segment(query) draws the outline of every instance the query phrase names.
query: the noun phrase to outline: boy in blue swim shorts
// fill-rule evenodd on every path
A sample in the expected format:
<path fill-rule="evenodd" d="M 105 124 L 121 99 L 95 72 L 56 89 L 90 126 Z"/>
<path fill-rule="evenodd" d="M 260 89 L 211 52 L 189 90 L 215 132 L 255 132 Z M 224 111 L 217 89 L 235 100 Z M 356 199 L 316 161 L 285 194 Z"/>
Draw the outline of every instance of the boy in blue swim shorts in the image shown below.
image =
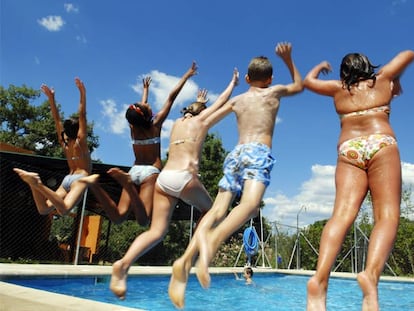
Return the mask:
<path fill-rule="evenodd" d="M 275 161 L 271 155 L 273 132 L 281 98 L 299 93 L 303 90 L 302 78 L 291 57 L 292 44 L 283 42 L 276 46 L 275 52 L 283 61 L 287 67 L 292 78 L 292 83 L 285 85 L 280 84 L 271 86 L 273 77 L 273 68 L 268 58 L 263 56 L 253 58 L 248 67 L 248 72 L 245 78 L 250 87 L 248 91 L 230 99 L 222 108 L 223 114 L 235 113 L 238 125 L 239 143 L 227 157 L 224 164 L 224 175 L 219 184 L 219 191 L 212 207 L 202 219 L 184 254 L 174 262 L 169 288 L 169 295 L 172 302 L 178 308 L 184 308 L 184 296 L 190 270 L 198 256 L 196 275 L 202 287 L 207 288 L 210 284 L 210 277 L 208 271 L 208 267 L 219 247 L 228 237 L 250 219 L 257 215 L 262 198 L 270 180 L 270 172 Z M 241 193 L 240 203 L 226 216 L 227 210 L 238 193 Z"/>

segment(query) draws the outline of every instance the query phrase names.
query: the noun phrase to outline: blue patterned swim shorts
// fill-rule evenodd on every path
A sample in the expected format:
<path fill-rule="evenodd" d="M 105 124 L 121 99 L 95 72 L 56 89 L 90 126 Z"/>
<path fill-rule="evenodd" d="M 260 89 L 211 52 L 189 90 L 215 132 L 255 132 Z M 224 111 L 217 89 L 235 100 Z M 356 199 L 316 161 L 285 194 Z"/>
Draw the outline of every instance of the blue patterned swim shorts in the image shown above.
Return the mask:
<path fill-rule="evenodd" d="M 267 145 L 259 143 L 250 143 L 238 145 L 227 155 L 223 165 L 223 171 L 224 175 L 219 182 L 219 187 L 222 189 L 233 192 L 241 193 L 244 185 L 244 181 L 248 179 L 259 181 L 268 186 L 270 182 L 270 173 L 276 160 L 271 156 L 271 150 Z"/>

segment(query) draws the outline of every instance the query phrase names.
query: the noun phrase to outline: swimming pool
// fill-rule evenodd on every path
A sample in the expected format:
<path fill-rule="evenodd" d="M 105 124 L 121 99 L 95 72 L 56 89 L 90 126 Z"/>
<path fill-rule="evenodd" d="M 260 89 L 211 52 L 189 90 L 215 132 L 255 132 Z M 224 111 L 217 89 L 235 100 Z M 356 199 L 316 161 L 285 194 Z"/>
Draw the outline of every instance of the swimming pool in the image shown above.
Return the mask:
<path fill-rule="evenodd" d="M 186 310 L 202 311 L 215 310 L 247 310 L 252 311 L 256 310 L 301 311 L 305 310 L 306 302 L 306 283 L 310 276 L 298 275 L 289 275 L 277 273 L 255 273 L 254 278 L 255 286 L 246 286 L 243 281 L 237 281 L 233 274 L 213 274 L 211 286 L 208 290 L 201 289 L 194 275 L 190 276 L 186 297 Z M 117 299 L 108 289 L 109 276 L 49 277 L 3 277 L 3 281 L 49 291 L 128 307 L 154 311 L 162 310 L 164 311 L 175 310 L 168 297 L 167 291 L 169 279 L 169 275 L 131 275 L 128 280 L 128 292 L 126 300 L 122 301 Z M 359 310 L 361 303 L 361 293 L 355 279 L 331 278 L 327 304 L 328 310 L 347 311 Z M 382 311 L 407 310 L 414 310 L 414 283 L 381 281 L 379 286 L 380 306 Z"/>

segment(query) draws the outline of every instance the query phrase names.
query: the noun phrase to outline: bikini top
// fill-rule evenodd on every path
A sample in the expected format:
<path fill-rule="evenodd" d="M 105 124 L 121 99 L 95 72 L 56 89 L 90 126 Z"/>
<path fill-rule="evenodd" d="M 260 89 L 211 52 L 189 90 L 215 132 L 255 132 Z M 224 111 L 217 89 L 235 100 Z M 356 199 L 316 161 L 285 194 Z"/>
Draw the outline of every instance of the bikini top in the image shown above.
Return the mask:
<path fill-rule="evenodd" d="M 387 114 L 390 114 L 390 105 L 388 104 L 386 105 L 380 106 L 358 111 L 343 114 L 339 114 L 339 118 L 342 119 L 346 117 L 355 116 L 360 116 L 365 115 L 369 113 L 384 112 Z"/>
<path fill-rule="evenodd" d="M 137 139 L 132 140 L 132 144 L 137 145 L 144 145 L 159 144 L 161 140 L 160 141 L 160 137 L 154 137 L 152 138 L 145 139 L 141 140 L 137 140 Z"/>
<path fill-rule="evenodd" d="M 172 142 L 170 142 L 170 145 L 174 145 L 172 144 L 176 145 L 181 144 L 187 142 L 194 142 L 192 143 L 196 142 L 196 139 L 194 138 L 184 138 L 186 139 L 182 139 L 176 140 Z"/>

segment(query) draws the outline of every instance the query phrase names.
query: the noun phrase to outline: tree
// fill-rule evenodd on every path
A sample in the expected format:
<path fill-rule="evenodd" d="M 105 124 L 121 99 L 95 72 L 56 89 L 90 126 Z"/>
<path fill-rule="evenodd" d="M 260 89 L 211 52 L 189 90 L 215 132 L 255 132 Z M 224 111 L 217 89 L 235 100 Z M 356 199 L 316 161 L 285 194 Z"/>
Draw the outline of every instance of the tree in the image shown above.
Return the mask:
<path fill-rule="evenodd" d="M 203 147 L 202 157 L 200 166 L 200 170 L 201 180 L 204 185 L 212 197 L 213 198 L 215 197 L 218 191 L 218 183 L 223 174 L 222 173 L 223 167 L 223 163 L 227 153 L 223 147 L 221 140 L 217 134 L 208 134 L 205 140 Z"/>
<path fill-rule="evenodd" d="M 58 142 L 54 121 L 51 114 L 48 101 L 43 102 L 40 106 L 36 106 L 30 103 L 40 96 L 40 91 L 24 86 L 18 87 L 11 85 L 6 89 L 0 86 L 0 141 L 28 150 L 34 151 L 38 155 L 54 157 L 64 157 L 63 151 Z M 89 148 L 91 152 L 99 146 L 98 137 L 93 134 L 93 122 L 88 125 L 88 140 Z M 64 115 L 62 111 L 60 119 L 64 120 Z M 58 103 L 58 108 L 60 111 L 60 106 Z M 75 116 L 73 113 L 70 117 Z"/>
<path fill-rule="evenodd" d="M 337 271 L 349 272 L 352 271 L 354 256 L 357 256 L 358 266 L 353 268 L 360 272 L 364 267 L 364 262 L 366 258 L 368 244 L 369 242 L 365 239 L 370 237 L 371 232 L 373 228 L 372 203 L 370 193 L 368 193 L 355 223 L 350 229 L 346 237 L 340 253 L 338 256 L 333 268 L 337 268 Z M 388 264 L 397 275 L 414 275 L 414 221 L 412 220 L 413 204 L 411 200 L 412 196 L 412 188 L 403 184 L 400 224 L 398 230 L 397 238 L 395 242 L 393 250 L 388 260 Z M 307 238 L 314 246 L 318 248 L 323 228 L 327 220 L 318 221 L 311 225 L 304 231 Z M 317 258 L 314 253 L 310 251 L 305 242 L 301 240 L 301 256 L 302 268 L 314 270 L 316 268 Z M 384 273 L 388 274 L 391 272 L 386 265 Z M 357 239 L 355 242 L 354 229 L 355 225 Z M 353 248 L 357 248 L 357 253 Z"/>
<path fill-rule="evenodd" d="M 412 194 L 412 188 L 407 185 L 403 185 L 402 197 L 402 201 L 400 223 L 398 231 L 397 237 L 392 254 L 394 260 L 397 266 L 397 273 L 403 275 L 414 275 L 414 222 L 412 217 L 414 205 L 411 200 Z"/>

